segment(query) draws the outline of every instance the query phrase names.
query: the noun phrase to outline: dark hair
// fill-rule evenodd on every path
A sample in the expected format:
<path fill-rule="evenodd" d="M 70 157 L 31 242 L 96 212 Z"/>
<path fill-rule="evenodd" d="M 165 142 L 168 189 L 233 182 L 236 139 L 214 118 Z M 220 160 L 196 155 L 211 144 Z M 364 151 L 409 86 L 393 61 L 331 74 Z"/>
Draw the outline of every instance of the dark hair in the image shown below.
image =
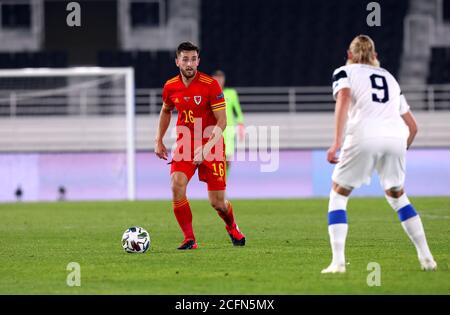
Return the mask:
<path fill-rule="evenodd" d="M 212 74 L 212 76 L 220 76 L 225 77 L 225 73 L 221 70 L 217 69 L 219 70 L 214 71 Z"/>
<path fill-rule="evenodd" d="M 179 56 L 182 51 L 196 51 L 199 55 L 200 51 L 199 48 L 191 42 L 187 41 L 189 42 L 183 42 L 180 44 L 179 45 L 176 52 L 176 56 Z"/>

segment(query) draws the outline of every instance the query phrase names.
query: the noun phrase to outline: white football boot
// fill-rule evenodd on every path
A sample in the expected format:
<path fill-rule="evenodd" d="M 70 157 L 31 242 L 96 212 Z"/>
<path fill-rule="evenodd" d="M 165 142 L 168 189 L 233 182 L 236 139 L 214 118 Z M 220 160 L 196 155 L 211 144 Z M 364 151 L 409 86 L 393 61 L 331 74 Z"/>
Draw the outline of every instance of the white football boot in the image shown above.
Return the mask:
<path fill-rule="evenodd" d="M 321 272 L 322 274 L 333 273 L 344 273 L 346 272 L 346 268 L 345 264 L 339 264 L 331 263 L 327 268 L 322 270 Z"/>
<path fill-rule="evenodd" d="M 425 271 L 435 271 L 437 268 L 437 264 L 432 257 L 431 258 L 419 259 L 421 265 L 421 269 Z"/>

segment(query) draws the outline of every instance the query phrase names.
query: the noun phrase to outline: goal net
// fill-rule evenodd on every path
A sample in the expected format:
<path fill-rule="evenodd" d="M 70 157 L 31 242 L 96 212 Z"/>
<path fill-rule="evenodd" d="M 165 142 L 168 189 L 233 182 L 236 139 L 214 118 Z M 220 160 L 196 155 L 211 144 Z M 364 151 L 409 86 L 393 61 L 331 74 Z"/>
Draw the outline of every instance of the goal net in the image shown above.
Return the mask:
<path fill-rule="evenodd" d="M 32 69 L 0 70 L 0 202 L 19 200 L 31 201 L 52 200 L 78 200 L 135 199 L 134 98 L 134 74 L 132 68 L 115 68 L 79 67 L 63 69 Z"/>

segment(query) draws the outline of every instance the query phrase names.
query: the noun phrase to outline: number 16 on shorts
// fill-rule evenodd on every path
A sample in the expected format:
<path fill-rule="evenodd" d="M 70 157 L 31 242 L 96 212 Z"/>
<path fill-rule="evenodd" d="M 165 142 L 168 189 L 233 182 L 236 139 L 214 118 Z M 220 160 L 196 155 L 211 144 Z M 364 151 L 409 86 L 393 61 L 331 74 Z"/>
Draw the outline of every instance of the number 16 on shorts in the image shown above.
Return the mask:
<path fill-rule="evenodd" d="M 225 171 L 225 169 L 224 162 L 214 162 L 212 163 L 213 169 L 213 175 L 215 176 L 224 177 L 226 169 Z"/>

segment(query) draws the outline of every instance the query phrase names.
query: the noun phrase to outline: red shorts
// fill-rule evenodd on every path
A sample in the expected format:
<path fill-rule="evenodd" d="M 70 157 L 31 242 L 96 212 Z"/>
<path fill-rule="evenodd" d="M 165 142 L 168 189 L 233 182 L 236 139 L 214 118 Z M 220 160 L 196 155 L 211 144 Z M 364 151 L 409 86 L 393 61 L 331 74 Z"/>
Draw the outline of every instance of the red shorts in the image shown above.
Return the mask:
<path fill-rule="evenodd" d="M 198 167 L 198 174 L 199 180 L 207 183 L 208 189 L 209 191 L 216 190 L 225 190 L 226 186 L 226 161 L 203 161 L 203 163 L 199 165 L 194 164 L 192 161 L 185 161 L 173 161 L 171 164 L 171 169 L 170 173 L 177 172 L 182 172 L 187 176 L 188 180 L 190 180 Z"/>

